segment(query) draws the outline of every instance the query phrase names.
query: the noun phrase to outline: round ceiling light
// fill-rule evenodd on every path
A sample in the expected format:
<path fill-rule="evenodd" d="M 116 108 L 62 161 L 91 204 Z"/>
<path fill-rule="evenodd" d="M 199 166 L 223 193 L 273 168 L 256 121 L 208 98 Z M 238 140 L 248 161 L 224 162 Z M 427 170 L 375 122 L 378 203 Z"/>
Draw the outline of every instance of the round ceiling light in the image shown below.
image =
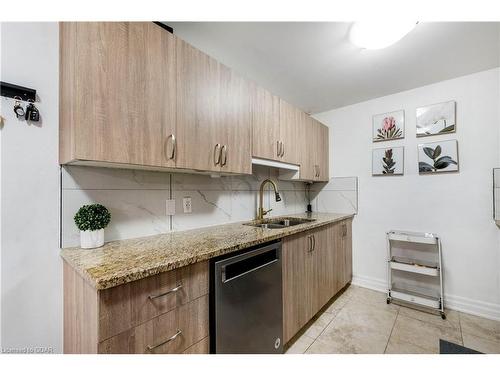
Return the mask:
<path fill-rule="evenodd" d="M 379 49 L 387 47 L 395 43 L 401 39 L 411 31 L 416 26 L 417 22 L 413 21 L 400 21 L 386 22 L 375 21 L 355 22 L 351 28 L 350 33 L 350 39 L 352 43 L 359 47 L 369 49 Z"/>

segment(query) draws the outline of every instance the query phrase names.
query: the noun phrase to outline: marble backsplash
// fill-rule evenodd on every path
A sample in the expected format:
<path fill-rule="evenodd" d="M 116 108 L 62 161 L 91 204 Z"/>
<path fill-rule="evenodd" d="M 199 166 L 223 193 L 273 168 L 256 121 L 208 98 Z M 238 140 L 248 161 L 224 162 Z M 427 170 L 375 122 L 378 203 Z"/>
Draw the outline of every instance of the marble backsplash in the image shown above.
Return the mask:
<path fill-rule="evenodd" d="M 251 176 L 231 176 L 215 178 L 205 175 L 72 166 L 66 166 L 62 168 L 61 223 L 61 247 L 77 246 L 79 242 L 79 232 L 74 223 L 73 218 L 78 208 L 85 204 L 100 203 L 106 206 L 111 212 L 112 220 L 105 233 L 106 241 L 158 234 L 174 230 L 183 230 L 238 221 L 255 219 L 258 205 L 258 193 L 260 182 L 266 178 L 271 178 L 277 181 L 282 198 L 282 202 L 275 202 L 273 193 L 267 189 L 264 199 L 264 208 L 273 208 L 271 215 L 284 215 L 305 212 L 310 197 L 314 211 L 347 213 L 356 212 L 357 206 L 355 178 L 334 178 L 327 184 L 314 184 L 308 193 L 306 184 L 300 182 L 278 181 L 276 170 L 255 165 Z M 176 207 L 176 214 L 172 216 L 166 215 L 166 199 L 175 199 Z M 183 197 L 192 197 L 192 213 L 184 214 L 182 208 Z"/>

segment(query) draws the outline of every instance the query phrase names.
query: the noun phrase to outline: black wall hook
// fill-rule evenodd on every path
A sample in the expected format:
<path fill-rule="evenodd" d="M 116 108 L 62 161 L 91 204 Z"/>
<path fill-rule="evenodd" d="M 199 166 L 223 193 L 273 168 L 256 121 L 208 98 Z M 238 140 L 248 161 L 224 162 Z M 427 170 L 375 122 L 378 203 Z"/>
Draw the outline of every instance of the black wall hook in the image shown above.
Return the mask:
<path fill-rule="evenodd" d="M 0 81 L 0 95 L 5 97 L 12 98 L 19 97 L 23 101 L 29 101 L 36 102 L 36 90 L 29 88 L 8 83 Z"/>

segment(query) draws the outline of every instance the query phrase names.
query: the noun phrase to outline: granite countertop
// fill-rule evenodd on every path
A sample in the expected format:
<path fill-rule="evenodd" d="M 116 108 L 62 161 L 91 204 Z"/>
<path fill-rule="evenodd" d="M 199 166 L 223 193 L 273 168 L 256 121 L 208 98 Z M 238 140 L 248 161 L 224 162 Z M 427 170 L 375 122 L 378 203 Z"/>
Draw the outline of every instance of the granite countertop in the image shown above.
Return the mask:
<path fill-rule="evenodd" d="M 353 217 L 352 214 L 318 213 L 289 215 L 285 217 L 316 219 L 315 221 L 279 229 L 267 229 L 245 225 L 240 222 L 156 235 L 132 239 L 112 241 L 97 249 L 65 248 L 61 251 L 62 258 L 97 289 L 105 289 L 198 262 L 252 246 L 288 236 L 300 232 Z"/>

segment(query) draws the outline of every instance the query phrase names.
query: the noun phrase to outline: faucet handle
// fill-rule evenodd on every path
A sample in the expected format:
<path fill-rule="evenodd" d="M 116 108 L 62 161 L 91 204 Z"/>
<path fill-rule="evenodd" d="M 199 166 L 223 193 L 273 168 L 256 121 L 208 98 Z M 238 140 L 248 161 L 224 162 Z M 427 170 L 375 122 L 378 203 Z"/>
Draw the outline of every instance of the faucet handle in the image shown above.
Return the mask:
<path fill-rule="evenodd" d="M 264 215 L 265 215 L 272 211 L 273 209 L 272 208 L 268 210 L 264 210 L 263 216 Z"/>

